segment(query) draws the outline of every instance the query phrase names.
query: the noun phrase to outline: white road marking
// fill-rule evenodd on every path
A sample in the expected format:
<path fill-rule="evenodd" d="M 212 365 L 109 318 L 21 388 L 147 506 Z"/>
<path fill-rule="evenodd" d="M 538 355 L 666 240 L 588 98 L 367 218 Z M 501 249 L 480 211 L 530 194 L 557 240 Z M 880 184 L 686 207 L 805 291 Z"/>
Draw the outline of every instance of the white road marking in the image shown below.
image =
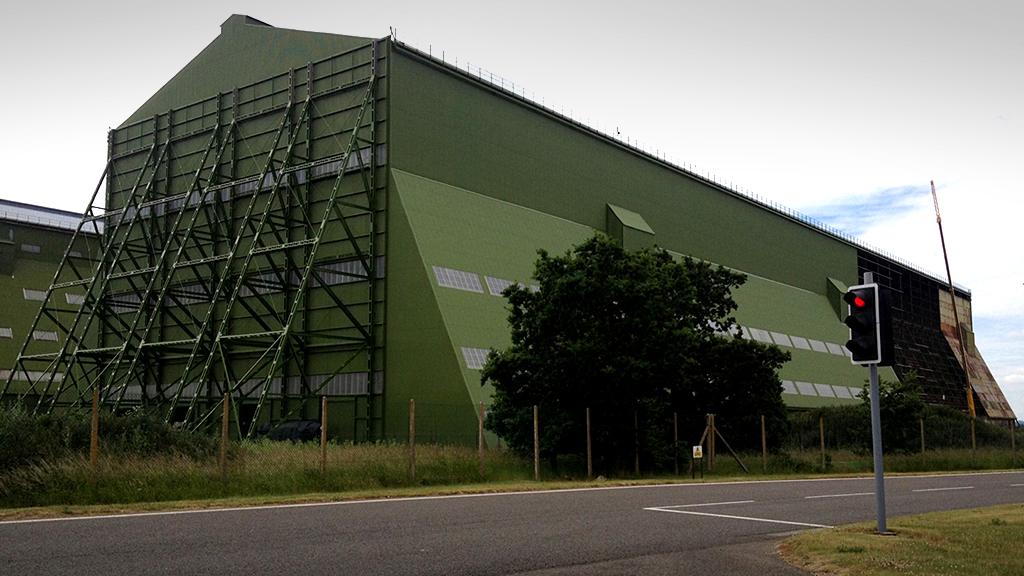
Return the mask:
<path fill-rule="evenodd" d="M 974 489 L 974 486 L 961 486 L 959 487 L 945 487 L 939 488 L 917 489 L 913 489 L 912 492 L 933 492 L 944 491 L 961 490 Z"/>
<path fill-rule="evenodd" d="M 73 516 L 0 521 L 0 525 L 87 520 L 117 519 L 124 518 L 226 512 L 255 511 L 295 508 L 322 507 L 345 505 L 370 504 L 424 500 L 433 500 L 553 494 L 557 493 L 594 492 L 617 490 L 680 488 L 696 489 L 709 486 L 731 486 L 777 484 L 814 483 L 845 481 L 872 481 L 871 476 L 790 479 L 776 480 L 758 480 L 703 482 L 596 487 L 516 491 L 510 492 L 492 492 L 465 494 L 366 499 L 234 507 L 174 510 L 166 511 Z M 886 481 L 927 478 L 946 478 L 964 476 L 979 476 L 1021 474 L 1020 470 L 1006 471 L 955 473 L 947 474 L 925 474 L 888 477 Z"/>
<path fill-rule="evenodd" d="M 1024 487 L 1024 483 L 1017 483 L 1015 484 L 1010 484 L 1011 487 Z"/>
<path fill-rule="evenodd" d="M 830 498 L 851 497 L 858 496 L 873 495 L 875 492 L 860 492 L 858 493 L 832 494 L 823 495 L 805 496 L 804 499 L 815 499 Z"/>
<path fill-rule="evenodd" d="M 657 507 L 662 509 L 677 508 L 681 508 L 700 507 L 724 505 L 741 504 L 753 503 L 755 500 L 745 500 L 741 501 L 735 501 L 715 502 L 681 505 L 665 506 Z"/>
<path fill-rule="evenodd" d="M 652 511 L 667 512 L 700 516 L 724 518 L 767 523 L 801 526 L 817 528 L 833 528 L 834 526 L 819 524 L 800 522 L 781 520 L 740 516 L 732 515 L 707 513 L 688 510 L 684 510 L 661 508 L 644 508 L 644 510 Z"/>

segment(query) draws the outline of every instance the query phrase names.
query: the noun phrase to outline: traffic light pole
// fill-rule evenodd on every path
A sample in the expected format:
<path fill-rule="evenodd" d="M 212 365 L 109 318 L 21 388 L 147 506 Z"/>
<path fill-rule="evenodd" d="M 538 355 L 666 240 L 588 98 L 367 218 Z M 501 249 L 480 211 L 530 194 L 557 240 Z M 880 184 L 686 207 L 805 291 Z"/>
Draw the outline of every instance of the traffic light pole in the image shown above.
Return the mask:
<path fill-rule="evenodd" d="M 869 368 L 870 404 L 871 418 L 873 463 L 875 484 L 877 527 L 878 534 L 887 534 L 884 478 L 883 455 L 880 415 L 880 396 L 878 370 L 878 363 L 870 363 Z M 872 272 L 865 272 L 864 277 L 864 283 L 869 284 L 874 282 Z"/>
<path fill-rule="evenodd" d="M 877 364 L 870 364 L 870 403 L 872 434 L 873 462 L 875 482 L 876 509 L 877 519 L 877 533 L 882 534 L 887 534 L 883 459 L 880 417 L 880 396 Z"/>

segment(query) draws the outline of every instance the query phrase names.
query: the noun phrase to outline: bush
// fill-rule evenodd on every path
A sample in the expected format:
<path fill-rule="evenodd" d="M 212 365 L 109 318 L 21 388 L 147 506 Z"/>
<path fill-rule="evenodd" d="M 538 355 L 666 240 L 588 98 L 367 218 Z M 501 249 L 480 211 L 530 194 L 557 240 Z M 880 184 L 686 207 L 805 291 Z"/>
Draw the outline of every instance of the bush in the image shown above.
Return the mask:
<path fill-rule="evenodd" d="M 68 456 L 87 454 L 90 442 L 90 414 L 79 410 L 50 414 L 32 414 L 20 405 L 0 407 L 0 472 L 42 461 L 54 461 Z M 119 415 L 101 411 L 100 423 L 101 449 L 104 454 L 134 456 L 163 455 L 179 455 L 191 458 L 199 458 L 216 454 L 218 440 L 202 433 L 178 430 L 164 422 L 158 414 L 141 408 Z"/>
<path fill-rule="evenodd" d="M 924 405 L 919 412 L 904 413 L 898 410 L 886 410 L 883 403 L 882 414 L 883 448 L 886 454 L 912 454 L 920 451 L 920 420 L 924 421 L 926 450 L 960 449 L 971 447 L 971 420 L 968 415 L 948 407 Z M 795 412 L 790 417 L 790 430 L 788 440 L 783 447 L 788 450 L 817 450 L 819 445 L 819 417 L 824 417 L 826 450 L 848 450 L 858 454 L 871 453 L 870 411 L 864 405 L 824 408 Z M 1009 430 L 1002 426 L 977 418 L 975 424 L 977 447 L 1010 448 Z"/>

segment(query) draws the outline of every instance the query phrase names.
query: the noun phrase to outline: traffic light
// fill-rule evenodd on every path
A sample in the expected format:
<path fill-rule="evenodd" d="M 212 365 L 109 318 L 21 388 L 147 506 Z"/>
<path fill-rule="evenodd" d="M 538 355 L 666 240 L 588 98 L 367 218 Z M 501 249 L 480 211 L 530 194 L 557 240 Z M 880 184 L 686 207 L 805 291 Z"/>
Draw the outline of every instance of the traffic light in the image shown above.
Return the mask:
<path fill-rule="evenodd" d="M 844 322 L 850 328 L 850 339 L 845 346 L 852 354 L 852 362 L 856 364 L 877 364 L 883 366 L 892 366 L 893 355 L 890 307 L 888 299 L 888 293 L 873 283 L 849 287 L 843 298 L 848 305 L 848 314 Z"/>

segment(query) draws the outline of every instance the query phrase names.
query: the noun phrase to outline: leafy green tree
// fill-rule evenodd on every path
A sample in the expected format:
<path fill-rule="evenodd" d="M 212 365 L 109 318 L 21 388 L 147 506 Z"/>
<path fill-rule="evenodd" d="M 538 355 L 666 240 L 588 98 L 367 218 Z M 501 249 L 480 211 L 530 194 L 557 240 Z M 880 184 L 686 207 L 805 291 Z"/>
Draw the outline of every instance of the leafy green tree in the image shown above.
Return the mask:
<path fill-rule="evenodd" d="M 511 448 L 525 452 L 532 451 L 532 405 L 540 406 L 541 450 L 547 456 L 582 453 L 585 445 L 585 408 L 591 408 L 593 441 L 598 465 L 609 471 L 630 469 L 638 436 L 647 464 L 670 457 L 672 412 L 677 412 L 681 420 L 681 440 L 696 441 L 706 412 L 717 412 L 724 431 L 731 426 L 738 430 L 731 442 L 739 445 L 757 429 L 753 422 L 766 413 L 773 428 L 786 425 L 777 370 L 790 356 L 777 348 L 738 338 L 731 291 L 745 281 L 744 275 L 687 257 L 678 262 L 662 250 L 626 251 L 607 238 L 594 237 L 559 257 L 540 250 L 534 275 L 541 289 L 537 292 L 516 284 L 506 289 L 512 345 L 504 351 L 492 351 L 482 374 L 482 383 L 494 383 L 495 395 L 487 421 L 488 428 L 504 438 Z"/>
<path fill-rule="evenodd" d="M 919 419 L 925 414 L 926 406 L 921 397 L 921 392 L 916 373 L 910 372 L 900 381 L 879 380 L 879 403 L 882 433 L 883 452 L 913 452 L 919 450 Z M 865 386 L 858 396 L 862 400 L 861 407 L 866 429 L 864 437 L 866 450 L 871 448 L 870 426 L 870 400 L 869 387 Z"/>

